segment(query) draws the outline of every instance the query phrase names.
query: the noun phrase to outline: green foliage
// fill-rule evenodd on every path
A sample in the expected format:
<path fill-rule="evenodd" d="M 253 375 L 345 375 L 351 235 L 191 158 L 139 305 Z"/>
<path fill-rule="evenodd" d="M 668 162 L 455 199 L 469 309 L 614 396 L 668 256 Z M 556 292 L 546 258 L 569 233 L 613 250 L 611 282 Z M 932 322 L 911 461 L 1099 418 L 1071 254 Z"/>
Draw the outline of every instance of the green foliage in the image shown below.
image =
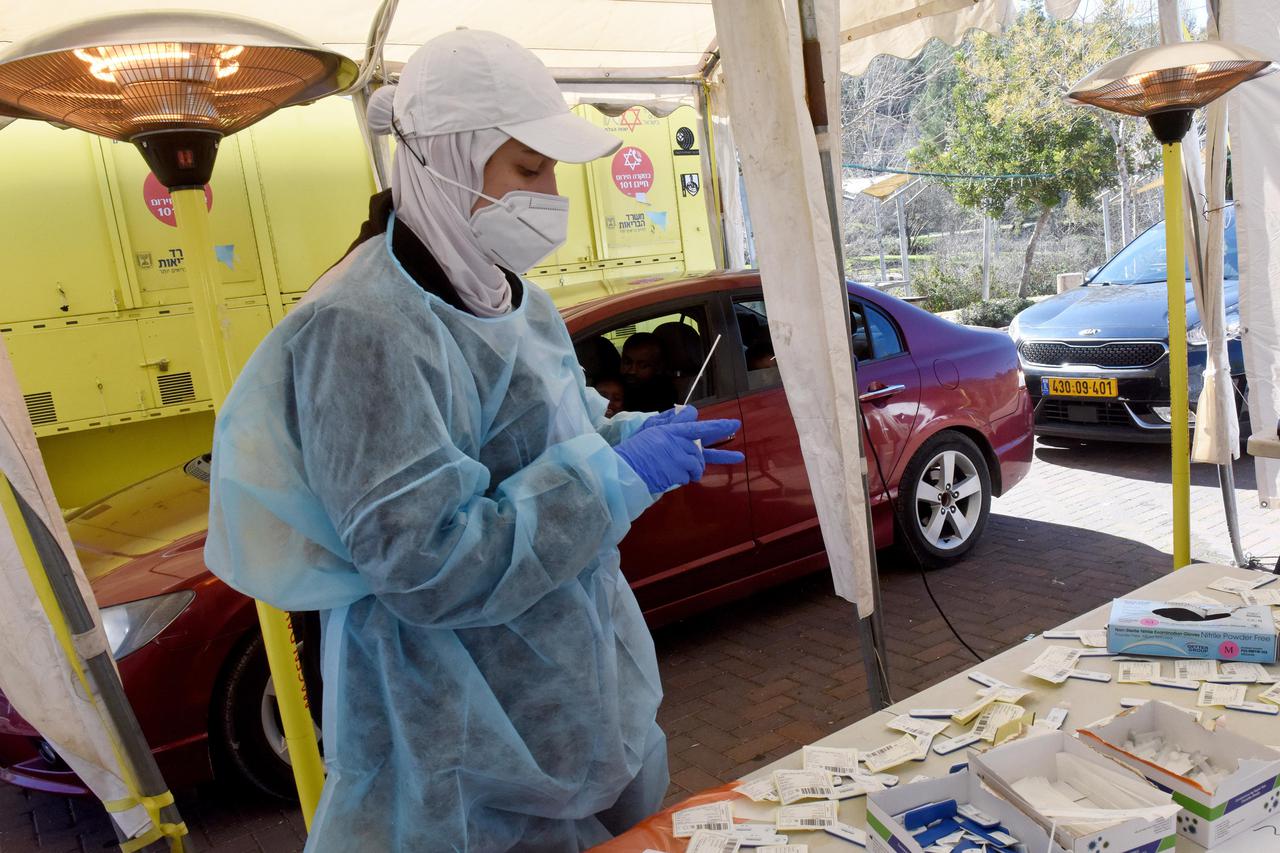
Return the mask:
<path fill-rule="evenodd" d="M 912 291 L 926 297 L 920 306 L 926 310 L 935 313 L 960 309 L 980 300 L 980 268 L 975 278 L 974 271 L 957 264 L 946 263 L 943 259 L 935 259 L 912 270 Z"/>
<path fill-rule="evenodd" d="M 1025 11 L 1001 39 L 984 33 L 975 37 L 970 50 L 958 58 L 951 98 L 956 114 L 943 135 L 923 141 L 911 154 L 912 165 L 921 170 L 954 173 L 999 174 L 1052 174 L 1052 179 L 964 181 L 948 185 L 960 205 L 998 217 L 1012 204 L 1029 216 L 1054 207 L 1070 196 L 1084 205 L 1113 180 L 1116 153 L 1112 137 L 1090 111 L 1061 104 L 1064 82 L 1089 70 L 1082 62 L 1092 55 L 1085 25 L 1076 20 L 1056 21 L 1034 7 Z"/>
<path fill-rule="evenodd" d="M 1006 297 L 972 304 L 964 307 L 960 314 L 960 322 L 966 325 L 982 326 L 996 328 L 1003 328 L 1008 326 L 1016 314 L 1033 304 L 1031 300 L 1017 297 Z"/>

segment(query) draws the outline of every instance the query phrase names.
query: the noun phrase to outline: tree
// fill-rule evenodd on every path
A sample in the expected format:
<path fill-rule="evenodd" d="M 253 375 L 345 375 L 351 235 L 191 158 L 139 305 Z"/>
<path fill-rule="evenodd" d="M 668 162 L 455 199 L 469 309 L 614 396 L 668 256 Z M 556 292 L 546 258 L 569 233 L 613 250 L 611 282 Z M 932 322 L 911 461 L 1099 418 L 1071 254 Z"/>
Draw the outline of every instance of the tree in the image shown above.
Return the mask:
<path fill-rule="evenodd" d="M 911 162 L 919 170 L 990 177 L 948 182 L 951 192 L 959 204 L 997 218 L 1012 204 L 1025 215 L 1037 217 L 1025 250 L 1018 294 L 1027 295 L 1036 245 L 1053 210 L 1069 196 L 1083 206 L 1092 204 L 1099 191 L 1112 183 L 1116 170 L 1116 142 L 1092 110 L 1064 106 L 1062 96 L 1068 86 L 1096 64 L 1098 51 L 1090 34 L 1091 26 L 1075 20 L 1056 21 L 1036 7 L 1026 9 L 1002 38 L 978 33 L 967 49 L 956 54 L 955 81 L 950 94 L 955 116 L 939 136 L 925 140 L 912 151 Z"/>

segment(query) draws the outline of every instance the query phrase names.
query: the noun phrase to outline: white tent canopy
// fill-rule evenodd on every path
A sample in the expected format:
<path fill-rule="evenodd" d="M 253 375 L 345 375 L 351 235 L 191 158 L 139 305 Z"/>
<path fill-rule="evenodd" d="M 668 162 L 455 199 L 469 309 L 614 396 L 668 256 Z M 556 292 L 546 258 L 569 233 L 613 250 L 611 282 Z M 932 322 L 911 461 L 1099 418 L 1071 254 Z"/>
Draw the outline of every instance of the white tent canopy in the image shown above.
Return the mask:
<path fill-rule="evenodd" d="M 495 30 L 511 36 L 534 51 L 561 79 L 694 78 L 704 76 L 717 51 L 711 0 L 475 0 L 415 0 L 398 4 L 383 51 L 387 62 L 403 62 L 419 44 L 442 32 L 459 27 Z M 365 57 L 367 36 L 382 4 L 375 0 L 281 0 L 267 4 L 247 0 L 56 0 L 50 3 L 12 3 L 0 16 L 0 47 L 56 26 L 96 16 L 148 8 L 215 10 L 269 21 L 359 60 Z M 861 74 L 875 55 L 914 56 L 931 38 L 955 43 L 973 28 L 996 31 L 1017 11 L 1014 0 L 844 0 L 840 4 L 840 54 L 842 71 Z M 1049 0 L 1050 11 L 1063 17 L 1072 13 L 1080 0 Z"/>

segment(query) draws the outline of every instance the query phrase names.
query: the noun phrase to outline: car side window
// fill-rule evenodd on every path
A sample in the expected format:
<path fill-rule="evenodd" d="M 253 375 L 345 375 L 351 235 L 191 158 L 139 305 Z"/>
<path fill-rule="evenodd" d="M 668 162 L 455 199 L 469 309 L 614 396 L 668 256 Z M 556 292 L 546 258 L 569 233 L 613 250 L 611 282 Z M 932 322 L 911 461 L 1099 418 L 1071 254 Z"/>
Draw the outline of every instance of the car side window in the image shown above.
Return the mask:
<path fill-rule="evenodd" d="M 738 327 L 747 371 L 748 389 L 753 391 L 777 385 L 781 382 L 767 320 L 767 311 L 763 299 L 757 296 L 734 300 L 734 314 Z"/>
<path fill-rule="evenodd" d="M 866 326 L 870 329 L 870 358 L 880 359 L 900 354 L 906 350 L 896 327 L 890 318 L 877 308 L 868 304 L 860 306 L 864 313 Z"/>
<path fill-rule="evenodd" d="M 692 387 L 694 401 L 716 395 L 715 373 L 711 366 L 693 386 L 710 346 L 706 308 L 697 304 L 674 311 L 668 307 L 652 315 L 631 318 L 629 322 L 606 329 L 575 341 L 575 350 L 588 384 L 609 400 L 608 416 L 624 411 L 662 411 L 684 402 Z"/>

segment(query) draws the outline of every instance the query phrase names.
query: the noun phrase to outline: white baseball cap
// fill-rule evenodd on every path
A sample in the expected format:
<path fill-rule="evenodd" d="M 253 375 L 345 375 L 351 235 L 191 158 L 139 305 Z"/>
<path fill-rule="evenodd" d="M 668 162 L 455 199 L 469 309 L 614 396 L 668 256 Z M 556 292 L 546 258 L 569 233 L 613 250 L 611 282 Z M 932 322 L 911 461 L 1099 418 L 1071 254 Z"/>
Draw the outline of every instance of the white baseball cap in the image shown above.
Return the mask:
<path fill-rule="evenodd" d="M 393 119 L 401 134 L 408 138 L 423 137 L 496 127 L 546 157 L 569 163 L 583 163 L 613 153 L 622 145 L 620 139 L 571 112 L 549 70 L 530 50 L 499 34 L 480 30 L 460 29 L 434 37 L 413 53 L 403 68 L 394 96 Z"/>

